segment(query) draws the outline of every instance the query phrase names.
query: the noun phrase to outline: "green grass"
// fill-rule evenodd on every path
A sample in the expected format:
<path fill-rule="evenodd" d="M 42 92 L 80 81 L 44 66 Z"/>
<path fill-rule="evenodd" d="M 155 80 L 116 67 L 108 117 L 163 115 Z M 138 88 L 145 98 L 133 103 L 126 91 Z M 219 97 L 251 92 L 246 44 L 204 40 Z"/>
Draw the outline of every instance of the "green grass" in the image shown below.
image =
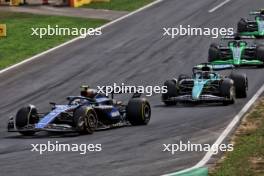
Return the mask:
<path fill-rule="evenodd" d="M 111 10 L 128 11 L 132 11 L 137 9 L 149 3 L 153 2 L 153 0 L 112 0 L 109 2 L 96 2 L 86 5 L 82 6 L 85 7 L 97 9 L 107 9 Z"/>
<path fill-rule="evenodd" d="M 235 144 L 234 147 L 234 151 L 227 153 L 223 161 L 217 164 L 216 168 L 210 174 L 210 176 L 264 176 L 264 98 L 251 113 L 250 113 L 245 122 L 244 121 L 239 129 L 239 133 L 236 133 L 236 136 L 234 140 Z"/>
<path fill-rule="evenodd" d="M 45 37 L 41 39 L 37 36 L 31 36 L 32 31 L 31 28 L 40 27 L 47 27 L 47 25 L 51 25 L 54 28 L 56 24 L 60 27 L 79 28 L 94 28 L 100 26 L 107 22 L 104 20 L 97 20 L 91 19 L 77 18 L 54 16 L 49 16 L 35 15 L 23 13 L 4 12 L 0 12 L 0 24 L 7 24 L 7 37 L 0 37 L 0 70 L 6 67 L 19 62 L 29 57 L 51 48 L 56 46 L 73 38 L 77 36 L 53 36 Z"/>

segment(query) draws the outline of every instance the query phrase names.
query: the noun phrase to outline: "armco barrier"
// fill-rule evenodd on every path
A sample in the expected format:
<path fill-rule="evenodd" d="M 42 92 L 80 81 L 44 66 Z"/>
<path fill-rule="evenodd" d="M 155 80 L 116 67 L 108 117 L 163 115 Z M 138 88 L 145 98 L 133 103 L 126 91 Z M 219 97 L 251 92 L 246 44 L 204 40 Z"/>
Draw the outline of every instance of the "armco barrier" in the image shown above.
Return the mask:
<path fill-rule="evenodd" d="M 0 37 L 3 37 L 7 35 L 6 28 L 6 24 L 0 24 Z"/>
<path fill-rule="evenodd" d="M 10 3 L 10 5 L 15 6 L 16 6 L 20 5 L 21 1 L 22 0 L 11 0 Z"/>
<path fill-rule="evenodd" d="M 83 5 L 88 4 L 92 2 L 110 2 L 110 0 L 70 0 L 70 6 L 73 7 L 79 7 Z"/>

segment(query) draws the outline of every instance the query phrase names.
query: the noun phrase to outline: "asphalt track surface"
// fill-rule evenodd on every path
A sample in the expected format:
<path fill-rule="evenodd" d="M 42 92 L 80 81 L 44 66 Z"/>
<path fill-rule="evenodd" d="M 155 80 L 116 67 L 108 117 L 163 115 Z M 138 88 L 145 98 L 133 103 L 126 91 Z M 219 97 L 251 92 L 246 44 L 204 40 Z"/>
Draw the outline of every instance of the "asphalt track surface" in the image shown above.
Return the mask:
<path fill-rule="evenodd" d="M 105 29 L 101 37 L 80 40 L 50 53 L 31 62 L 11 70 L 0 75 L 0 115 L 1 119 L 0 130 L 0 175 L 18 176 L 39 175 L 106 175 L 111 176 L 122 175 L 158 175 L 193 166 L 205 155 L 201 152 L 179 152 L 174 155 L 162 152 L 162 143 L 177 143 L 181 140 L 185 141 L 189 140 L 193 143 L 213 143 L 227 125 L 264 82 L 263 69 L 241 69 L 249 76 L 249 98 L 242 100 L 238 100 L 235 105 L 227 106 L 192 106 L 164 107 L 160 101 L 160 95 L 153 96 L 149 100 L 152 106 L 152 118 L 150 124 L 145 127 L 129 127 L 97 132 L 93 135 L 79 136 L 51 136 L 44 134 L 40 134 L 35 137 L 23 137 L 15 133 L 6 133 L 6 124 L 8 116 L 14 114 L 19 107 L 29 103 L 35 104 L 44 110 L 48 108 L 48 101 L 65 102 L 65 97 L 69 95 L 77 95 L 80 84 L 87 83 L 92 86 L 125 82 L 126 84 L 161 85 L 167 79 L 182 73 L 189 73 L 193 65 L 206 61 L 208 47 L 212 40 L 206 37 L 180 37 L 174 40 L 162 37 L 162 28 L 176 26 L 180 24 L 204 27 L 234 27 L 240 17 L 246 16 L 250 10 L 264 7 L 264 2 L 257 0 L 234 0 L 212 13 L 207 12 L 223 1 L 201 0 L 165 0 L 165 1 L 119 22 Z M 103 151 L 99 153 L 89 153 L 85 155 L 62 152 L 45 154 L 41 156 L 37 153 L 30 152 L 30 143 L 47 143 L 48 140 L 63 143 L 95 143 L 102 143 Z"/>

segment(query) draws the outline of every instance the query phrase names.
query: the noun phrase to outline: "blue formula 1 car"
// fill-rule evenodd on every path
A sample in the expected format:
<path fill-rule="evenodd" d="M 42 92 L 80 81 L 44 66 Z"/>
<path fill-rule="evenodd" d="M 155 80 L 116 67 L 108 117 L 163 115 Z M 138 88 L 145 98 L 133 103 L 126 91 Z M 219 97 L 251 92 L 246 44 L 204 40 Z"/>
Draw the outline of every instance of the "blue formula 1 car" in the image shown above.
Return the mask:
<path fill-rule="evenodd" d="M 17 113 L 15 117 L 10 117 L 8 124 L 8 132 L 18 132 L 24 135 L 33 135 L 37 132 L 41 131 L 60 132 L 78 132 L 81 134 L 91 134 L 96 130 L 132 125 L 147 125 L 150 120 L 151 114 L 151 108 L 149 102 L 144 98 L 140 98 L 140 94 L 134 94 L 133 96 L 126 105 L 119 101 L 117 101 L 112 97 L 110 98 L 103 94 L 97 93 L 97 90 L 84 86 L 80 96 L 71 96 L 67 98 L 69 104 L 63 105 L 58 105 L 54 103 L 51 103 L 51 111 L 47 113 L 39 113 L 35 106 L 31 105 L 21 108 Z"/>
<path fill-rule="evenodd" d="M 225 105 L 232 104 L 235 102 L 235 98 L 245 98 L 247 95 L 248 84 L 248 80 L 246 75 L 233 72 L 228 76 L 223 76 L 214 71 L 224 69 L 233 68 L 233 65 L 212 65 L 208 63 L 204 63 L 194 67 L 192 76 L 184 75 L 180 75 L 177 79 L 167 80 L 164 84 L 167 88 L 167 93 L 162 94 L 162 101 L 167 105 L 174 105 L 178 102 L 205 102 L 222 103 Z"/>

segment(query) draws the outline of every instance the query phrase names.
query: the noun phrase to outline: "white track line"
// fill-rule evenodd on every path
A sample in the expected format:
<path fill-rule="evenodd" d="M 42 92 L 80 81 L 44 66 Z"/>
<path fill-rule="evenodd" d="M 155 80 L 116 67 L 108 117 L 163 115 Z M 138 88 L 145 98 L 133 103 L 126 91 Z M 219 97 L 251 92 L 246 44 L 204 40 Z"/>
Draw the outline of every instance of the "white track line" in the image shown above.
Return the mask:
<path fill-rule="evenodd" d="M 74 42 L 80 39 L 81 39 L 81 37 L 77 37 L 73 39 L 55 47 L 43 52 L 38 54 L 23 61 L 13 65 L 4 69 L 0 70 L 0 74 L 1 74 L 12 69 L 22 65 L 31 61 L 35 59 L 51 52 L 55 50 L 65 46 Z M 139 8 L 139 9 L 128 14 L 119 18 L 104 25 L 99 28 L 103 28 L 102 29 L 107 27 L 124 19 L 129 17 L 146 9 L 159 3 L 163 1 L 164 0 L 157 0 L 143 7 Z"/>
<path fill-rule="evenodd" d="M 225 139 L 228 136 L 241 120 L 242 118 L 248 111 L 252 106 L 254 103 L 261 95 L 264 91 L 264 85 L 262 85 L 262 86 L 256 93 L 243 108 L 233 119 L 226 128 L 221 134 L 218 138 L 214 144 L 215 145 L 220 145 Z M 196 165 L 192 167 L 181 171 L 168 174 L 164 175 L 165 176 L 172 176 L 177 174 L 181 174 L 198 168 L 204 167 L 206 164 L 211 158 L 213 154 L 213 151 L 208 151 L 201 161 L 199 161 Z"/>
<path fill-rule="evenodd" d="M 226 4 L 232 0 L 225 0 L 225 1 L 221 3 L 207 12 L 211 13 L 215 11 Z"/>

